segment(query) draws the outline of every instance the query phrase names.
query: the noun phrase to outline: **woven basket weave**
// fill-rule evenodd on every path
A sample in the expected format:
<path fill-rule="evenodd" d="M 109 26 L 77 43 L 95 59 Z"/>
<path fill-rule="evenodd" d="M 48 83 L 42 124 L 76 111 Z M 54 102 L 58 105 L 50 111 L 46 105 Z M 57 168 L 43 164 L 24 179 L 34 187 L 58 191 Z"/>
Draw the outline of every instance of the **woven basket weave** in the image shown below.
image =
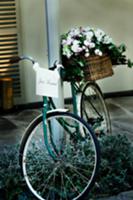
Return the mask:
<path fill-rule="evenodd" d="M 84 69 L 84 77 L 85 81 L 92 81 L 104 78 L 110 76 L 112 76 L 113 75 L 112 64 L 109 56 L 105 55 L 101 56 L 91 56 L 87 58 L 85 58 L 86 66 Z"/>

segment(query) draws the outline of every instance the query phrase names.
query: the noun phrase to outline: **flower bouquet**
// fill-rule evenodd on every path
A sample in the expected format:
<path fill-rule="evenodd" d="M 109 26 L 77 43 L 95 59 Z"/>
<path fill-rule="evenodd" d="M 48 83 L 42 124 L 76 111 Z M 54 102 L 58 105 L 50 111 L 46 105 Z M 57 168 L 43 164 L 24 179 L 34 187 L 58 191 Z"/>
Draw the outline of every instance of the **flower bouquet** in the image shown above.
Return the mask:
<path fill-rule="evenodd" d="M 125 64 L 127 64 L 130 68 L 133 64 L 128 58 L 127 60 L 124 54 L 126 50 L 126 46 L 123 44 L 116 46 L 113 42 L 111 37 L 107 35 L 104 31 L 100 29 L 96 29 L 88 27 L 80 27 L 78 28 L 74 28 L 69 31 L 61 36 L 61 51 L 62 63 L 64 67 L 64 70 L 65 76 L 64 80 L 71 81 L 79 81 L 83 79 L 88 80 L 95 80 L 109 76 L 113 75 L 112 65 Z"/>

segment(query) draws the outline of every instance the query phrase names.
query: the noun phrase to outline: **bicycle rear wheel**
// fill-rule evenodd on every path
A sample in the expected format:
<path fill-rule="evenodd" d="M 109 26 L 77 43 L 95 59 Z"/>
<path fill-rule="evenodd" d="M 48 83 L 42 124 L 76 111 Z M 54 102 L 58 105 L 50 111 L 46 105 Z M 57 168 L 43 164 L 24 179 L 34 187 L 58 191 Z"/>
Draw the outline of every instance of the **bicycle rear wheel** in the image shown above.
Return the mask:
<path fill-rule="evenodd" d="M 95 133 L 99 136 L 102 134 L 110 134 L 111 132 L 111 125 L 109 113 L 107 107 L 105 103 L 104 98 L 100 89 L 98 85 L 94 82 L 88 82 L 85 86 L 82 93 L 81 97 L 80 108 L 81 117 L 85 119 L 85 121 L 86 121 L 92 125 L 92 129 L 93 128 Z"/>
<path fill-rule="evenodd" d="M 53 112 L 47 114 L 47 127 L 48 143 L 55 157 L 54 158 L 50 155 L 46 146 L 45 145 L 42 126 L 42 115 L 38 117 L 31 123 L 26 132 L 22 141 L 20 151 L 20 162 L 22 173 L 27 184 L 32 194 L 40 200 L 78 200 L 85 199 L 90 189 L 94 184 L 99 164 L 99 160 L 100 154 L 97 139 L 90 128 L 87 123 L 80 118 L 70 113 L 62 112 Z"/>

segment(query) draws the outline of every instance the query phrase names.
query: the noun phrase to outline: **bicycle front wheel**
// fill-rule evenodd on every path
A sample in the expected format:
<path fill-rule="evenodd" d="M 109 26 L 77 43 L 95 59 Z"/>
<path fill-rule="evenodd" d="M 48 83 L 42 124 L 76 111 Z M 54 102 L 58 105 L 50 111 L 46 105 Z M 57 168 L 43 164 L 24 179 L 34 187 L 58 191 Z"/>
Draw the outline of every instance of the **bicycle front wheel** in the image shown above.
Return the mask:
<path fill-rule="evenodd" d="M 77 200 L 86 199 L 87 196 L 90 189 L 94 183 L 99 164 L 99 146 L 96 138 L 92 131 L 86 122 L 85 122 L 80 118 L 70 113 L 62 112 L 53 112 L 47 114 L 47 119 L 46 121 L 47 127 L 48 145 L 45 145 L 43 131 L 42 119 L 43 120 L 42 116 L 40 116 L 33 121 L 27 130 L 21 144 L 20 153 L 20 162 L 22 173 L 27 184 L 32 194 L 40 200 Z M 48 146 L 54 154 L 54 157 L 50 154 L 48 150 Z"/>
<path fill-rule="evenodd" d="M 102 134 L 110 134 L 111 132 L 111 125 L 109 113 L 107 107 L 105 103 L 104 98 L 100 89 L 98 85 L 94 82 L 88 82 L 85 86 L 82 93 L 81 97 L 80 108 L 81 117 L 83 117 L 86 121 L 92 125 L 92 129 L 93 128 L 95 133 L 99 136 Z"/>

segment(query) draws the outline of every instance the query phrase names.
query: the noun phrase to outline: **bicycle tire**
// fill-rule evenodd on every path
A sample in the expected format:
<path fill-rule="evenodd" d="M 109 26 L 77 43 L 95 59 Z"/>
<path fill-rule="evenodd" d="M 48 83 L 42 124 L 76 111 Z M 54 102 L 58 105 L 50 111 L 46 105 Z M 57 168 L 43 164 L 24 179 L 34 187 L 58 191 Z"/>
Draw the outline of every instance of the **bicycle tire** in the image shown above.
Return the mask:
<path fill-rule="evenodd" d="M 22 174 L 26 182 L 28 187 L 32 193 L 37 199 L 42 200 L 65 200 L 69 199 L 76 200 L 86 199 L 90 190 L 93 185 L 95 181 L 99 166 L 100 158 L 100 151 L 98 142 L 96 137 L 92 130 L 85 121 L 71 113 L 61 112 L 51 112 L 47 114 L 47 124 L 55 122 L 59 123 L 59 119 L 67 120 L 67 122 L 71 123 L 70 129 L 71 129 L 73 134 L 66 133 L 66 128 L 65 130 L 61 123 L 61 127 L 63 130 L 63 136 L 58 142 L 60 143 L 56 146 L 59 154 L 54 153 L 57 156 L 55 160 L 50 156 L 45 146 L 44 145 L 41 127 L 43 118 L 42 115 L 39 116 L 30 124 L 25 133 L 21 143 L 20 150 L 19 158 Z M 75 129 L 75 125 L 79 124 L 78 129 L 80 126 L 80 136 L 76 131 L 76 134 L 74 133 Z M 51 145 L 51 139 L 49 139 L 49 145 Z M 53 152 L 55 147 L 51 146 Z"/>
<path fill-rule="evenodd" d="M 92 125 L 92 129 L 93 128 L 95 133 L 99 136 L 103 134 L 111 134 L 111 124 L 109 112 L 103 96 L 102 92 L 100 88 L 96 82 L 88 82 L 84 87 L 81 95 L 80 108 L 81 117 L 85 119 L 86 121 Z"/>

